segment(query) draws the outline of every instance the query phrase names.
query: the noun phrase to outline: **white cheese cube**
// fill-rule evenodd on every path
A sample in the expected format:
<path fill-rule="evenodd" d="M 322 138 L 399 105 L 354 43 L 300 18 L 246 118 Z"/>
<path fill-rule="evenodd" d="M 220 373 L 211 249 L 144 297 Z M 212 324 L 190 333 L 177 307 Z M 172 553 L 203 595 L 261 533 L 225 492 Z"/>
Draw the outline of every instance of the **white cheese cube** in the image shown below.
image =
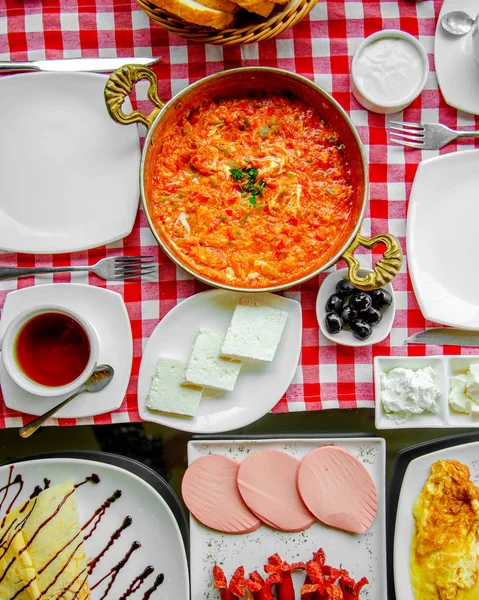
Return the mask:
<path fill-rule="evenodd" d="M 189 387 L 181 385 L 183 379 L 186 363 L 173 359 L 161 357 L 157 363 L 150 390 L 146 400 L 146 405 L 148 409 L 181 415 L 194 416 L 198 408 L 203 391 L 201 387 Z"/>
<path fill-rule="evenodd" d="M 255 361 L 272 362 L 283 332 L 288 315 L 286 312 L 265 306 L 240 302 L 236 307 L 221 349 L 221 355 L 231 358 L 248 359 Z"/>
<path fill-rule="evenodd" d="M 467 379 L 468 379 L 466 374 L 460 374 L 458 375 L 454 375 L 450 377 L 450 388 L 453 389 L 461 389 L 464 393 L 467 383 Z"/>
<path fill-rule="evenodd" d="M 466 393 L 470 398 L 476 402 L 479 402 L 479 363 L 471 364 L 467 373 L 467 378 Z"/>
<path fill-rule="evenodd" d="M 227 359 L 220 358 L 220 351 L 223 341 L 224 335 L 204 329 L 199 329 L 191 355 L 186 368 L 183 381 L 190 384 L 199 385 L 216 389 L 232 391 L 234 387 L 242 365 L 241 361 L 234 361 Z"/>

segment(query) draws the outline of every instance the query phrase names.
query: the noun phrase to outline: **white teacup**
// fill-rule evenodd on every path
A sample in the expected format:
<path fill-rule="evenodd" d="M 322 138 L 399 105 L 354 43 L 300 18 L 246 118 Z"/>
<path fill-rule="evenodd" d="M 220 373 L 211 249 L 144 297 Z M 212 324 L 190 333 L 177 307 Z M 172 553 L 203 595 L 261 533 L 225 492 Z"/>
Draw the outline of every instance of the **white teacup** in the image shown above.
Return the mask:
<path fill-rule="evenodd" d="M 18 386 L 30 393 L 41 396 L 57 396 L 71 394 L 77 389 L 88 379 L 95 369 L 98 360 L 99 346 L 97 334 L 89 322 L 72 310 L 59 306 L 50 305 L 26 310 L 18 314 L 7 327 L 1 345 L 2 360 L 8 374 Z M 24 326 L 34 317 L 48 313 L 58 313 L 68 316 L 77 322 L 86 334 L 90 348 L 88 361 L 83 371 L 73 380 L 64 385 L 52 386 L 39 383 L 30 378 L 21 368 L 16 357 L 16 346 L 19 334 Z"/>

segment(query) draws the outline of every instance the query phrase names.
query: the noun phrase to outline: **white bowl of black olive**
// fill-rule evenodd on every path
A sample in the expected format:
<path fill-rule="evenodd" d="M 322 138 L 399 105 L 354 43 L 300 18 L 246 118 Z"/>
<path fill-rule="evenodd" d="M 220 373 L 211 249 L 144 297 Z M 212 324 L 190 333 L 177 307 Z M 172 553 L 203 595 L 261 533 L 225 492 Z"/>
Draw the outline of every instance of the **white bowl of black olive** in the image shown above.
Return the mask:
<path fill-rule="evenodd" d="M 394 319 L 395 312 L 394 291 L 390 283 L 382 288 L 366 292 L 356 289 L 347 278 L 348 269 L 342 269 L 330 273 L 323 282 L 319 290 L 316 303 L 316 313 L 321 331 L 326 338 L 338 344 L 349 346 L 366 346 L 378 343 L 384 340 L 390 333 Z M 364 276 L 373 271 L 367 269 L 359 269 L 359 275 Z"/>

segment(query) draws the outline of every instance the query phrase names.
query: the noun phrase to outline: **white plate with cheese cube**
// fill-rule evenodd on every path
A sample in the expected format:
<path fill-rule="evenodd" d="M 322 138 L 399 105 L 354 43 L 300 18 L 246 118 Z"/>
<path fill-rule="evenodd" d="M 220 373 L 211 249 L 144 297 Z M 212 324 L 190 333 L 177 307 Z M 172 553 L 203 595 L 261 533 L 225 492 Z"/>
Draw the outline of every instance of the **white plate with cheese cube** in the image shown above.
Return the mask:
<path fill-rule="evenodd" d="M 177 429 L 194 433 L 220 433 L 246 426 L 256 421 L 272 409 L 285 393 L 294 377 L 300 357 L 302 337 L 302 319 L 301 306 L 297 301 L 270 293 L 243 294 L 220 290 L 209 290 L 182 301 L 163 318 L 150 337 L 144 351 L 138 378 L 138 405 L 141 418 Z M 152 410 L 146 406 L 158 361 L 161 357 L 183 362 L 186 369 L 200 329 L 226 336 L 236 307 L 240 301 L 270 308 L 287 313 L 286 320 L 277 314 L 264 311 L 268 332 L 275 328 L 276 336 L 265 335 L 265 346 L 273 345 L 280 338 L 273 360 L 267 362 L 272 356 L 272 348 L 253 349 L 256 360 L 244 359 L 233 390 L 223 391 L 205 387 L 195 417 Z M 235 347 L 240 352 L 246 352 L 240 344 Z M 195 377 L 189 369 L 190 379 Z M 193 403 L 197 400 L 190 394 Z M 183 405 L 184 413 L 189 409 Z M 171 385 L 177 385 L 173 379 Z"/>

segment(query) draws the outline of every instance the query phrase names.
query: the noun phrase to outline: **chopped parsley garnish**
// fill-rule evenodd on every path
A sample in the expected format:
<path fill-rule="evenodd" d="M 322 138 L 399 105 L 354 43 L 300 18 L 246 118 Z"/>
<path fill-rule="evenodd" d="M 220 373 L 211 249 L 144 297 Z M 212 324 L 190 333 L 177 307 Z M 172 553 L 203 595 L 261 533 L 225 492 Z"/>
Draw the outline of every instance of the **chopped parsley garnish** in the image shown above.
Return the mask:
<path fill-rule="evenodd" d="M 257 196 L 261 195 L 266 187 L 266 183 L 263 179 L 258 180 L 259 170 L 252 167 L 244 170 L 242 169 L 230 168 L 230 172 L 235 182 L 240 183 L 241 181 L 240 190 L 243 195 L 250 194 L 249 201 L 252 206 L 255 206 L 257 202 Z"/>

